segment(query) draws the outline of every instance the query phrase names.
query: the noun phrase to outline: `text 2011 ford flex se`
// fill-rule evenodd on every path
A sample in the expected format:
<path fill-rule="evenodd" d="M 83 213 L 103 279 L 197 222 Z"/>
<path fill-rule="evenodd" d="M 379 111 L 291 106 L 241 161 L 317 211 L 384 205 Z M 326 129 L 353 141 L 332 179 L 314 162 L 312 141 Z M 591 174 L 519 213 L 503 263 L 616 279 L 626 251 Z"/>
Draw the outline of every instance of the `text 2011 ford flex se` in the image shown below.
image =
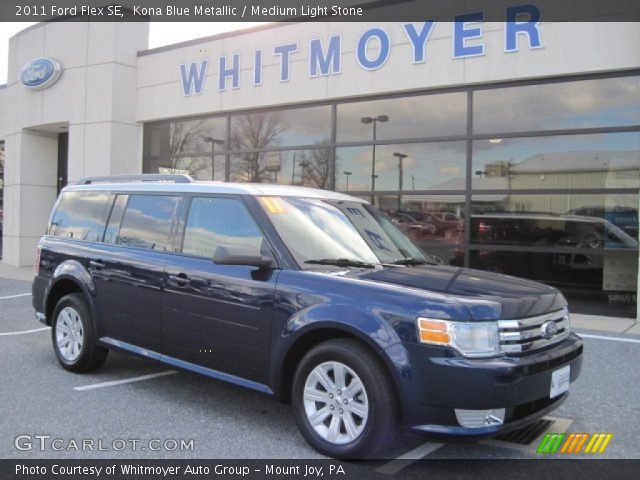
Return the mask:
<path fill-rule="evenodd" d="M 305 439 L 317 450 L 329 456 L 355 458 L 373 455 L 390 443 L 399 426 L 420 433 L 471 436 L 488 435 L 519 428 L 550 412 L 564 401 L 581 368 L 582 340 L 571 332 L 566 300 L 555 288 L 516 278 L 480 271 L 435 265 L 377 209 L 360 199 L 334 192 L 286 186 L 196 182 L 181 176 L 140 176 L 133 178 L 88 179 L 64 189 L 55 205 L 46 235 L 40 241 L 32 298 L 38 319 L 52 327 L 53 348 L 64 369 L 84 373 L 102 366 L 110 348 L 123 350 L 268 394 L 292 403 L 297 423 Z"/>

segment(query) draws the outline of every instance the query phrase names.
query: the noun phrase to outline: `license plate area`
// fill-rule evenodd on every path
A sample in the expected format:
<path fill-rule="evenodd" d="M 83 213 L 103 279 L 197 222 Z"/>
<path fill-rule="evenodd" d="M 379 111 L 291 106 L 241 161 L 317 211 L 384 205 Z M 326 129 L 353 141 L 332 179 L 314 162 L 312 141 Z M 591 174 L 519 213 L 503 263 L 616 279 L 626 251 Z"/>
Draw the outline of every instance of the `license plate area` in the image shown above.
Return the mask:
<path fill-rule="evenodd" d="M 570 380 L 570 364 L 552 372 L 550 390 L 550 398 L 554 398 L 569 390 Z"/>

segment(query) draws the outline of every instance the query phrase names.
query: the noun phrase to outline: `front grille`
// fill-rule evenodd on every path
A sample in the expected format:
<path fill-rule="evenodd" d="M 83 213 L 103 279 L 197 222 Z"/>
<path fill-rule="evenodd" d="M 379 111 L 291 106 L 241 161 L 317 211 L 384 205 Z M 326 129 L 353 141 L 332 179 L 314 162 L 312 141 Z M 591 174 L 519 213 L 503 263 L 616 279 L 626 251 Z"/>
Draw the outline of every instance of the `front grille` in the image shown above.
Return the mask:
<path fill-rule="evenodd" d="M 560 342 L 568 337 L 570 333 L 569 314 L 567 309 L 564 308 L 557 311 L 533 317 L 515 320 L 502 320 L 498 321 L 500 345 L 503 352 L 516 354 L 528 352 L 541 349 Z"/>

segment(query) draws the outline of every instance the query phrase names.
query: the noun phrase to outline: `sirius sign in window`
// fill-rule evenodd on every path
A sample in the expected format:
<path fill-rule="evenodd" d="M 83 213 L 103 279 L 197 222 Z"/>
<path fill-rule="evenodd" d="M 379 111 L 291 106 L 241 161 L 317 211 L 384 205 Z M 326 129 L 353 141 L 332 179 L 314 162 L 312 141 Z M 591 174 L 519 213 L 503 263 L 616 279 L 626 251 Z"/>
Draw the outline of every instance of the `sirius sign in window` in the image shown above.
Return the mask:
<path fill-rule="evenodd" d="M 402 29 L 406 42 L 392 41 L 388 32 L 382 27 L 373 27 L 366 30 L 357 38 L 355 45 L 343 45 L 342 35 L 337 34 L 325 39 L 314 38 L 309 41 L 308 76 L 312 78 L 341 74 L 342 61 L 350 61 L 350 54 L 361 69 L 372 71 L 381 68 L 392 54 L 393 44 L 410 42 L 412 54 L 406 60 L 415 64 L 427 62 L 428 41 L 437 22 L 431 20 L 423 22 L 402 24 Z M 240 69 L 252 69 L 252 86 L 262 86 L 263 64 L 275 56 L 279 66 L 279 82 L 290 82 L 290 67 L 300 49 L 299 41 L 292 41 L 268 48 L 254 50 L 253 56 L 246 58 L 237 53 L 220 56 L 217 60 L 217 90 L 240 89 Z M 517 52 L 525 41 L 530 49 L 542 48 L 542 42 L 539 28 L 540 10 L 534 5 L 520 5 L 507 8 L 504 32 L 504 52 Z M 459 59 L 484 55 L 483 30 L 484 12 L 476 12 L 456 16 L 451 28 L 452 53 L 453 59 Z M 179 65 L 184 96 L 203 93 L 208 70 L 211 66 L 209 57 L 198 61 Z M 343 52 L 353 52 L 343 56 Z"/>
<path fill-rule="evenodd" d="M 61 64 L 53 58 L 43 57 L 31 61 L 21 70 L 20 77 L 20 82 L 29 89 L 36 90 L 40 90 L 48 87 L 55 83 L 60 77 L 62 70 Z"/>

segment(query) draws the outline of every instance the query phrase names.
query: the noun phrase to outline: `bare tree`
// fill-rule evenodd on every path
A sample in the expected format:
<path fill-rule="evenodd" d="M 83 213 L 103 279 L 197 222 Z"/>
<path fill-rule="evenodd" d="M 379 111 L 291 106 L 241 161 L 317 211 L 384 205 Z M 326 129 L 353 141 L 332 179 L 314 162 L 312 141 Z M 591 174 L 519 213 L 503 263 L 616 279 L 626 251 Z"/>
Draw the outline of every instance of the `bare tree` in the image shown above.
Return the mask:
<path fill-rule="evenodd" d="M 301 182 L 305 185 L 323 189 L 327 189 L 331 187 L 332 182 L 331 177 L 333 171 L 332 164 L 332 155 L 328 148 L 304 151 L 300 157 L 301 175 Z M 327 142 L 318 142 L 321 144 Z"/>
<path fill-rule="evenodd" d="M 197 121 L 179 122 L 171 123 L 170 133 L 169 156 L 173 156 L 186 153 L 200 152 L 202 149 L 204 137 L 210 134 L 209 129 L 205 120 L 195 120 Z"/>
<path fill-rule="evenodd" d="M 208 145 L 204 142 L 204 138 L 211 135 L 210 127 L 206 119 L 186 122 L 176 122 L 171 124 L 169 143 L 169 164 L 166 168 L 178 171 L 187 171 L 189 175 L 196 176 L 201 172 L 211 168 L 211 159 L 197 156 L 185 157 L 180 155 L 191 153 L 207 154 L 204 149 Z"/>
<path fill-rule="evenodd" d="M 176 173 L 186 171 L 191 176 L 197 178 L 198 174 L 211 168 L 211 161 L 210 157 L 169 157 L 169 165 L 166 167 Z"/>
<path fill-rule="evenodd" d="M 283 122 L 281 113 L 277 111 L 269 112 L 253 113 L 239 116 L 234 118 L 234 124 L 230 141 L 232 150 L 259 150 L 278 146 L 281 134 L 287 130 Z M 265 180 L 267 171 L 259 152 L 249 152 L 239 155 L 241 162 L 234 162 L 234 170 L 233 175 L 237 180 L 260 183 Z"/>

